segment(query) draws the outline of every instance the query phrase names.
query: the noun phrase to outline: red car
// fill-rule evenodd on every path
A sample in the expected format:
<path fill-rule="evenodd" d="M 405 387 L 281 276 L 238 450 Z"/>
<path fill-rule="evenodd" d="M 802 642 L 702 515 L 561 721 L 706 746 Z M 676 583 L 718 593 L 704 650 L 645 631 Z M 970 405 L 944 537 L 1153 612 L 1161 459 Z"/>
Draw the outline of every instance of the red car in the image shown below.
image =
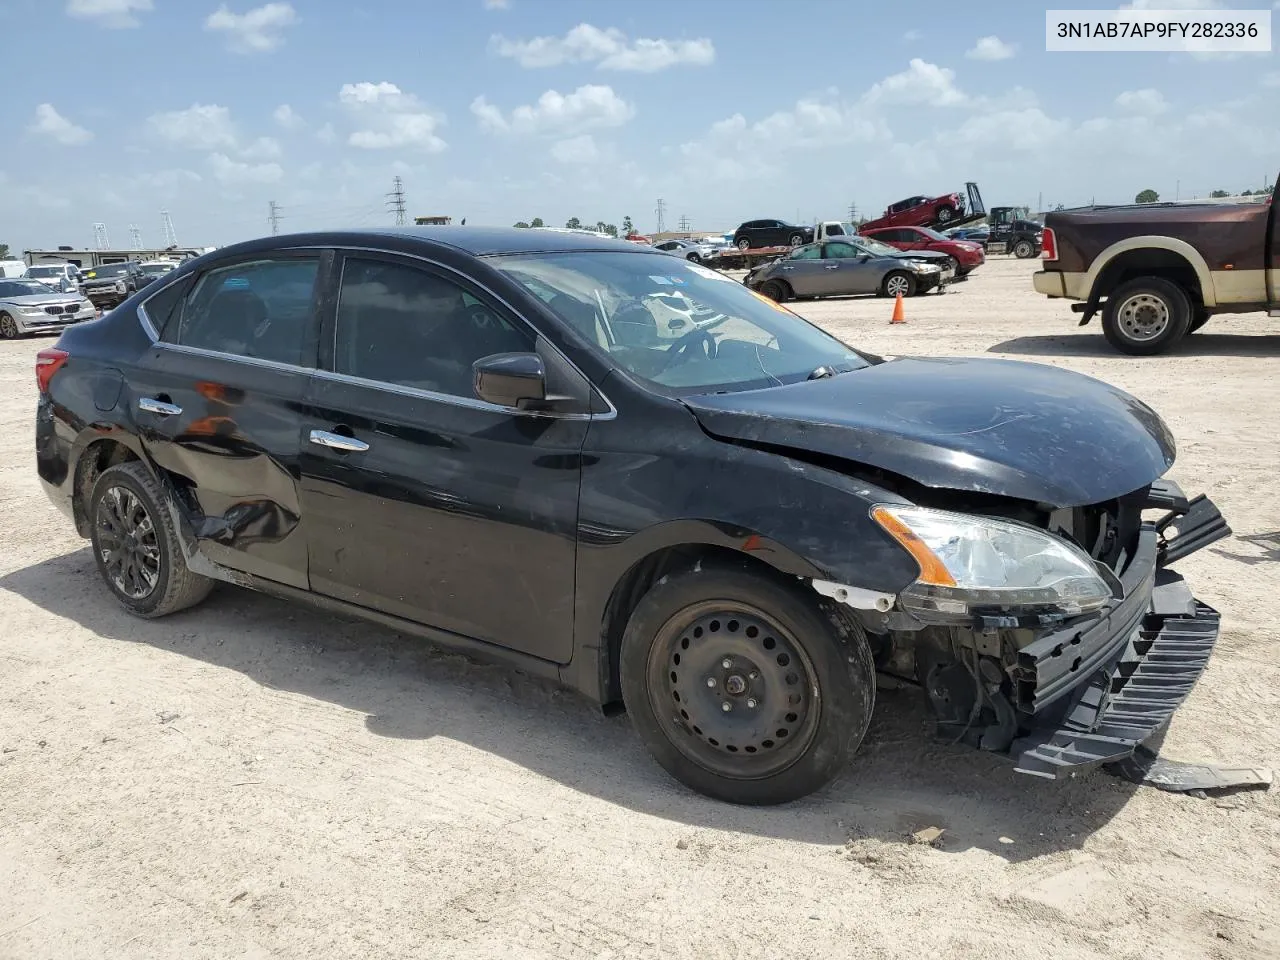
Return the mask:
<path fill-rule="evenodd" d="M 965 214 L 965 199 L 961 193 L 952 193 L 931 198 L 923 196 L 914 196 L 890 205 L 882 217 L 868 222 L 863 226 L 874 229 L 893 226 L 928 226 L 935 223 L 945 227 L 953 220 Z"/>
<path fill-rule="evenodd" d="M 860 235 L 871 237 L 904 251 L 935 251 L 947 254 L 957 261 L 956 277 L 963 277 L 985 262 L 985 253 L 981 244 L 974 241 L 950 239 L 931 229 L 917 226 L 868 229 L 864 226 L 858 230 Z"/>

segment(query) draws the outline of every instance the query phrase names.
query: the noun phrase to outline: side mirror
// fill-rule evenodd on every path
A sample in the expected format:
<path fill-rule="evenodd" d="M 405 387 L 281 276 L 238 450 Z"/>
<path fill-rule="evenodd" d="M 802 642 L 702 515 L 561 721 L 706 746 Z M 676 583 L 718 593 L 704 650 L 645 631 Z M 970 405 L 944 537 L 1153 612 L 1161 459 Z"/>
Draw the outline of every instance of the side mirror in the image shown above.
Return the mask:
<path fill-rule="evenodd" d="M 864 263 L 868 262 L 871 258 L 869 254 L 863 253 L 859 258 L 860 262 Z"/>
<path fill-rule="evenodd" d="M 535 353 L 500 353 L 481 358 L 473 363 L 474 378 L 473 383 L 475 395 L 484 401 L 502 406 L 523 409 L 539 404 L 547 399 L 545 371 L 541 357 Z"/>

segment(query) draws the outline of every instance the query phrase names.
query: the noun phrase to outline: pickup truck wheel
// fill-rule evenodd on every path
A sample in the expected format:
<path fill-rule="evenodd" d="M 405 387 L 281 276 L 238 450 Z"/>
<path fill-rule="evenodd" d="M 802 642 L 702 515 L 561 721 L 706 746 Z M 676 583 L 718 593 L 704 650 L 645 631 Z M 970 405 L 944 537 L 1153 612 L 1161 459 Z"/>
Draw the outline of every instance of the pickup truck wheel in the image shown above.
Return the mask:
<path fill-rule="evenodd" d="M 157 618 L 190 607 L 207 597 L 214 582 L 189 570 L 158 484 L 147 468 L 137 460 L 107 468 L 98 478 L 91 493 L 90 506 L 92 550 L 101 576 L 117 600 L 132 613 L 144 618 Z"/>
<path fill-rule="evenodd" d="M 627 624 L 621 648 L 621 680 L 627 711 L 642 741 L 668 773 L 695 791 L 731 803 L 762 805 L 784 803 L 806 796 L 834 779 L 856 751 L 867 730 L 874 704 L 875 680 L 873 659 L 864 633 L 814 596 L 747 567 L 704 563 L 663 579 L 644 596 Z"/>
<path fill-rule="evenodd" d="M 1132 355 L 1153 355 L 1163 352 L 1183 338 L 1188 331 L 1191 319 L 1191 304 L 1185 291 L 1175 283 L 1156 277 L 1143 277 L 1125 283 L 1110 293 L 1103 314 L 1103 331 L 1107 339 L 1117 350 Z"/>
<path fill-rule="evenodd" d="M 936 220 L 939 224 L 944 224 L 948 223 L 954 218 L 955 210 L 949 206 L 943 206 L 937 209 L 935 216 Z"/>
<path fill-rule="evenodd" d="M 788 299 L 789 289 L 785 283 L 777 280 L 768 280 L 759 289 L 760 294 L 778 303 L 781 303 Z"/>
<path fill-rule="evenodd" d="M 1034 246 L 1029 240 L 1020 240 L 1014 245 L 1013 252 L 1014 256 L 1019 259 L 1026 259 L 1031 258 L 1034 254 Z"/>
<path fill-rule="evenodd" d="M 905 297 L 911 297 L 915 292 L 916 287 L 914 278 L 909 274 L 903 271 L 894 271 L 887 275 L 882 284 L 881 295 L 891 297 L 895 297 L 900 294 Z"/>

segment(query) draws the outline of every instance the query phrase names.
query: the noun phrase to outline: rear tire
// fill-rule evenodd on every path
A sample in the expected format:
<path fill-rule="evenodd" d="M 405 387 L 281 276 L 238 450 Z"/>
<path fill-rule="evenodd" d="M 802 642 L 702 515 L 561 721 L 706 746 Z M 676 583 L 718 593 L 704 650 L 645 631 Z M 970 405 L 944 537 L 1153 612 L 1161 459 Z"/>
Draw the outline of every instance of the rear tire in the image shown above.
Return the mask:
<path fill-rule="evenodd" d="M 697 792 L 729 803 L 763 805 L 791 802 L 822 788 L 840 774 L 864 738 L 874 708 L 875 676 L 871 652 L 862 629 L 817 597 L 744 565 L 702 562 L 699 566 L 665 577 L 643 597 L 626 626 L 620 657 L 621 686 L 631 722 L 652 755 L 669 774 Z"/>
<path fill-rule="evenodd" d="M 909 297 L 915 294 L 916 290 L 915 278 L 905 271 L 895 270 L 887 275 L 881 285 L 880 296 L 895 297 L 900 293 L 905 297 Z"/>
<path fill-rule="evenodd" d="M 789 289 L 785 283 L 777 280 L 770 280 L 762 284 L 759 291 L 762 295 L 778 303 L 784 302 L 788 299 Z"/>
<path fill-rule="evenodd" d="M 955 217 L 955 209 L 950 206 L 941 206 L 936 212 L 935 217 L 937 223 L 945 225 L 950 222 Z"/>
<path fill-rule="evenodd" d="M 792 247 L 799 247 L 804 241 L 802 234 L 794 234 L 789 237 L 788 244 Z"/>
<path fill-rule="evenodd" d="M 1105 337 L 1117 350 L 1130 355 L 1147 356 L 1164 352 L 1181 340 L 1188 332 L 1191 316 L 1191 304 L 1186 292 L 1177 284 L 1159 277 L 1141 277 L 1123 284 L 1109 294 L 1103 314 L 1102 324 Z"/>
<path fill-rule="evenodd" d="M 147 619 L 158 618 L 195 605 L 206 597 L 214 585 L 212 580 L 194 573 L 188 568 L 158 481 L 139 460 L 108 467 L 97 479 L 90 498 L 91 544 L 99 572 L 116 599 L 131 613 Z"/>
<path fill-rule="evenodd" d="M 742 251 L 745 251 L 751 248 L 751 243 L 749 239 L 744 237 L 738 240 L 736 243 L 737 248 Z"/>

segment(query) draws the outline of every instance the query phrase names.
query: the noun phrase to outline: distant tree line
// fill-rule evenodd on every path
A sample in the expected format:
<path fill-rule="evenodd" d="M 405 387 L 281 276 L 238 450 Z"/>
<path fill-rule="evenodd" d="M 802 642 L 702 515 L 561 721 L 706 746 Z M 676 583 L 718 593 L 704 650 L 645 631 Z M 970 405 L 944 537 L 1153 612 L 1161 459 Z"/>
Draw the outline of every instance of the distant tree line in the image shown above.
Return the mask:
<path fill-rule="evenodd" d="M 618 226 L 601 220 L 593 226 L 583 223 L 578 217 L 572 217 L 564 224 L 567 229 L 593 229 L 617 238 L 620 234 Z M 513 225 L 517 228 L 538 228 L 547 226 L 541 217 L 536 217 L 529 221 L 518 221 Z M 627 216 L 623 218 L 621 229 L 621 235 L 626 236 L 634 233 L 634 225 L 631 217 Z"/>
<path fill-rule="evenodd" d="M 1159 195 L 1155 190 L 1148 188 L 1139 192 L 1135 197 L 1135 202 L 1141 204 L 1159 202 Z M 1266 196 L 1271 195 L 1274 189 L 1274 185 L 1253 189 L 1247 189 L 1240 191 L 1239 196 Z M 1215 189 L 1208 194 L 1212 198 L 1224 198 L 1234 195 L 1227 191 L 1220 189 Z"/>

